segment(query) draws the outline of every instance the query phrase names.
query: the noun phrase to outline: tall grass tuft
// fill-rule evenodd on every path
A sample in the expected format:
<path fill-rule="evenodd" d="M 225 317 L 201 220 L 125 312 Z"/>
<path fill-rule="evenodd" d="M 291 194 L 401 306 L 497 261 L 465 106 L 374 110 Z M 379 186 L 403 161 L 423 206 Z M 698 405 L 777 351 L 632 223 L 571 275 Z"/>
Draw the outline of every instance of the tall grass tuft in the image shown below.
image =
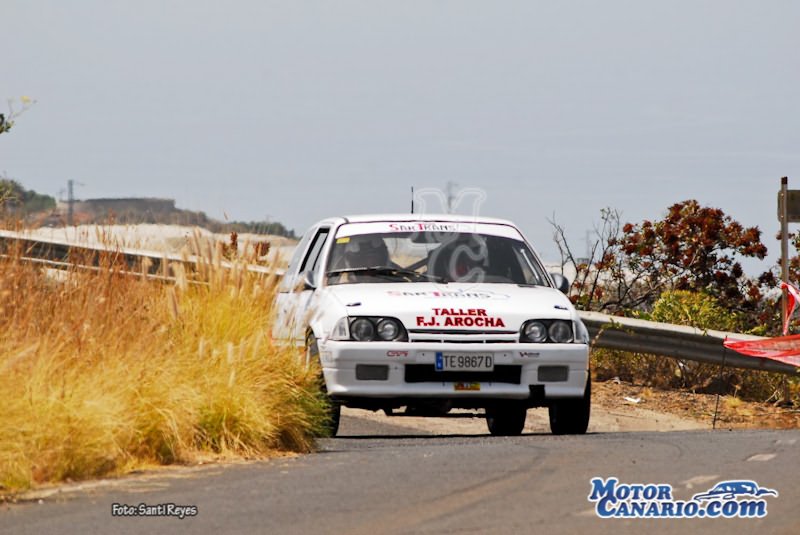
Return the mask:
<path fill-rule="evenodd" d="M 205 254 L 195 267 L 178 264 L 171 267 L 176 283 L 154 282 L 122 272 L 122 267 L 107 264 L 104 269 L 53 273 L 28 263 L 13 252 L 0 260 L 0 429 L 0 491 L 13 492 L 41 483 L 75 480 L 119 473 L 144 464 L 192 462 L 210 455 L 237 457 L 263 457 L 277 450 L 309 451 L 324 425 L 325 403 L 317 388 L 317 369 L 307 367 L 294 349 L 276 345 L 270 337 L 275 279 L 244 270 L 244 261 L 234 260 L 232 267 L 222 267 L 218 249 L 198 242 L 195 248 Z"/>

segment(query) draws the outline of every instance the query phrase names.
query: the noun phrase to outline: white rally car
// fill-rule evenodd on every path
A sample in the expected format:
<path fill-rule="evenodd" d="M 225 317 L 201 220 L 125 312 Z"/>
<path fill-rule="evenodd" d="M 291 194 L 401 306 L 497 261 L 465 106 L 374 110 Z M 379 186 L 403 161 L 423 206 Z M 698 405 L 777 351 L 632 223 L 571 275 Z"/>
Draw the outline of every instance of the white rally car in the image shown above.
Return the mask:
<path fill-rule="evenodd" d="M 331 408 L 331 432 L 336 435 L 341 405 L 390 413 L 403 406 L 408 414 L 441 415 L 453 408 L 484 409 L 491 435 L 517 435 L 522 432 L 528 407 L 548 407 L 551 431 L 556 434 L 585 434 L 590 414 L 589 335 L 566 295 L 568 283 L 561 275 L 547 274 L 534 250 L 511 222 L 496 219 L 435 215 L 406 214 L 330 218 L 317 223 L 301 238 L 279 289 L 275 335 L 306 347 L 307 358 L 320 363 Z"/>

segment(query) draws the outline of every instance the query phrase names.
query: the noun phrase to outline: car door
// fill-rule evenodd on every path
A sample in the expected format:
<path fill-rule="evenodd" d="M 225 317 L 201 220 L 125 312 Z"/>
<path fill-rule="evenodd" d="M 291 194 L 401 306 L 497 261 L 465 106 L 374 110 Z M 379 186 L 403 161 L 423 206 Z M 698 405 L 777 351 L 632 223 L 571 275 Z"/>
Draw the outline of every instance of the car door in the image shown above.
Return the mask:
<path fill-rule="evenodd" d="M 298 284 L 300 266 L 306 256 L 310 242 L 318 230 L 316 226 L 309 229 L 302 237 L 296 246 L 286 271 L 279 284 L 275 304 L 275 322 L 273 328 L 273 337 L 278 339 L 287 340 L 291 337 L 291 325 L 299 296 L 293 290 Z"/>
<path fill-rule="evenodd" d="M 287 306 L 284 311 L 285 316 L 288 320 L 287 330 L 288 337 L 293 339 L 297 345 L 304 345 L 309 316 L 312 309 L 315 288 L 321 279 L 320 260 L 323 255 L 331 230 L 329 226 L 322 226 L 310 234 L 310 241 L 297 268 L 293 284 L 288 290 L 285 298 Z M 310 272 L 316 275 L 310 276 L 313 281 L 313 287 L 306 284 L 306 278 Z"/>

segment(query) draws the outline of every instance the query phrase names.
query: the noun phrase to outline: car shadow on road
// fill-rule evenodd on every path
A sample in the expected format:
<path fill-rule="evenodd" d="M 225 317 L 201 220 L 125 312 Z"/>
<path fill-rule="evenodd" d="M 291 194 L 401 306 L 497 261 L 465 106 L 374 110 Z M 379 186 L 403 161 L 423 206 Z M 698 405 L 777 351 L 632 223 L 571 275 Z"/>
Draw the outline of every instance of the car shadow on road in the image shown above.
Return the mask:
<path fill-rule="evenodd" d="M 512 438 L 530 437 L 553 436 L 550 432 L 530 432 L 515 436 L 493 436 L 488 433 L 458 433 L 436 434 L 420 434 L 416 433 L 402 434 L 365 434 L 339 435 L 334 438 L 324 439 L 327 441 L 335 442 L 341 440 L 396 440 L 419 439 L 435 440 L 436 439 L 453 439 L 462 438 L 485 439 L 495 439 L 500 440 Z"/>

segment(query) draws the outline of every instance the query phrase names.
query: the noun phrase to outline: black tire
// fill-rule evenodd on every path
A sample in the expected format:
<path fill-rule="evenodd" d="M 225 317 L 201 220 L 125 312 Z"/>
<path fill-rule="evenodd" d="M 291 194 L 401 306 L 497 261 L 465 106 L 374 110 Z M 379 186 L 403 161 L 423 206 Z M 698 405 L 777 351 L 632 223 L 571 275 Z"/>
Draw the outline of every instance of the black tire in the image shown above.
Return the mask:
<path fill-rule="evenodd" d="M 322 436 L 335 437 L 339 428 L 341 413 L 341 404 L 328 396 L 326 384 L 322 370 L 322 365 L 319 359 L 319 351 L 317 341 L 313 333 L 310 333 L 306 340 L 306 350 L 308 353 L 308 362 L 314 362 L 319 364 L 320 368 L 319 380 L 320 390 L 326 398 L 327 408 L 327 413 Z"/>
<path fill-rule="evenodd" d="M 581 398 L 558 400 L 552 402 L 549 407 L 549 419 L 551 431 L 554 435 L 585 434 L 587 430 L 590 417 L 591 405 L 591 379 L 588 378 L 583 397 Z"/>
<path fill-rule="evenodd" d="M 491 435 L 496 436 L 519 436 L 522 432 L 525 423 L 527 412 L 527 407 L 519 403 L 505 403 L 486 408 L 486 420 L 488 429 Z"/>

